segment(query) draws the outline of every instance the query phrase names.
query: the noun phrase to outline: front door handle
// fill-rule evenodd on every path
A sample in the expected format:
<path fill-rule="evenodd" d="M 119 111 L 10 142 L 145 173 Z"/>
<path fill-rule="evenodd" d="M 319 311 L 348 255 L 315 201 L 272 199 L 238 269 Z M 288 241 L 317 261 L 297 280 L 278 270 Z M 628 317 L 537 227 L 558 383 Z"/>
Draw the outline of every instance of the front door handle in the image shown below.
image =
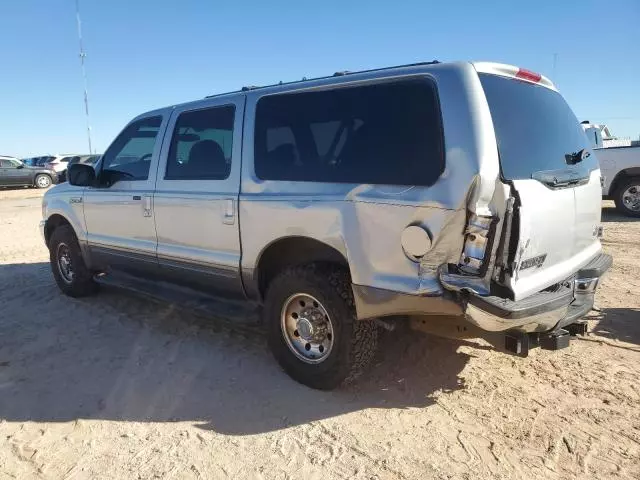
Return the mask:
<path fill-rule="evenodd" d="M 233 225 L 235 222 L 235 203 L 234 199 L 225 199 L 223 221 L 224 224 Z"/>
<path fill-rule="evenodd" d="M 143 209 L 143 216 L 146 217 L 151 217 L 152 215 L 152 198 L 149 194 L 144 196 Z"/>
<path fill-rule="evenodd" d="M 133 198 L 133 200 L 137 201 L 141 200 L 141 196 L 137 195 L 134 195 Z"/>

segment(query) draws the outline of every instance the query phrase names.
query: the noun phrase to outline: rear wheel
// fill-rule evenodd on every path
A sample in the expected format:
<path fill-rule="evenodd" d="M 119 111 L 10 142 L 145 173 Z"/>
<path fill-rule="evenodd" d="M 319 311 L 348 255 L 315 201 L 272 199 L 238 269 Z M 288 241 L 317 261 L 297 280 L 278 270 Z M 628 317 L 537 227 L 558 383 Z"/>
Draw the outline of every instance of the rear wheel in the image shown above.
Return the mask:
<path fill-rule="evenodd" d="M 35 178 L 34 184 L 35 183 L 36 188 L 47 188 L 52 184 L 52 180 L 50 176 L 46 174 L 38 174 Z"/>
<path fill-rule="evenodd" d="M 614 196 L 614 199 L 617 209 L 622 213 L 629 216 L 640 217 L 640 177 L 634 177 L 622 182 L 618 187 Z"/>
<path fill-rule="evenodd" d="M 295 380 L 310 387 L 320 389 L 333 389 L 344 383 L 349 383 L 359 376 L 373 357 L 377 343 L 377 326 L 371 321 L 357 321 L 349 277 L 344 269 L 328 265 L 312 264 L 288 268 L 279 274 L 270 284 L 266 295 L 265 312 L 269 345 L 276 359 L 285 371 Z"/>
<path fill-rule="evenodd" d="M 94 281 L 92 272 L 86 266 L 77 239 L 73 230 L 70 225 L 62 225 L 55 229 L 49 241 L 50 261 L 52 272 L 57 284 L 63 293 L 72 297 L 81 297 L 90 295 L 94 293 L 98 290 L 98 284 Z"/>

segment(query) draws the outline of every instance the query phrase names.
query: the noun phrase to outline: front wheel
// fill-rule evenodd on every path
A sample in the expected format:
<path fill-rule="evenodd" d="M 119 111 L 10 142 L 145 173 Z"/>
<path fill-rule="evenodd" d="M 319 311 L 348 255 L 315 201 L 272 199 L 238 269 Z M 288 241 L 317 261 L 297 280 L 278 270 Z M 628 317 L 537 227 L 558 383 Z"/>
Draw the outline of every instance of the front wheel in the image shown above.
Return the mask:
<path fill-rule="evenodd" d="M 273 354 L 283 369 L 295 380 L 310 387 L 320 389 L 331 389 L 352 381 L 361 374 L 374 355 L 377 343 L 377 327 L 372 321 L 357 321 L 349 277 L 347 272 L 337 267 L 313 264 L 287 268 L 272 281 L 267 291 L 264 314 L 268 330 L 268 341 Z"/>
<path fill-rule="evenodd" d="M 52 180 L 50 176 L 46 174 L 38 174 L 35 178 L 35 186 L 38 188 L 47 188 L 52 185 Z"/>
<path fill-rule="evenodd" d="M 625 181 L 618 187 L 614 196 L 614 200 L 617 208 L 620 212 L 626 215 L 636 217 L 640 217 L 640 177 L 634 177 Z"/>
<path fill-rule="evenodd" d="M 55 229 L 49 241 L 50 261 L 53 275 L 61 291 L 67 295 L 73 297 L 81 297 L 90 295 L 94 293 L 98 290 L 98 284 L 94 281 L 92 272 L 86 267 L 77 239 L 73 230 L 70 225 L 62 225 Z"/>

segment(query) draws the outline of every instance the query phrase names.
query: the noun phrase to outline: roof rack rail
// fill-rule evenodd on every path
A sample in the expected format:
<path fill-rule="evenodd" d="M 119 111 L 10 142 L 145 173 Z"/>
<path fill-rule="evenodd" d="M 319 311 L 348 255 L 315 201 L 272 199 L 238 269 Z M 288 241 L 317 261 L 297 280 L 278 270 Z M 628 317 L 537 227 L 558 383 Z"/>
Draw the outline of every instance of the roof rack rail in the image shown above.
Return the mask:
<path fill-rule="evenodd" d="M 408 64 L 358 71 L 339 71 L 334 73 L 333 75 L 308 79 L 307 77 L 304 77 L 300 80 L 296 80 L 288 82 L 283 82 L 281 81 L 276 84 L 261 86 L 243 86 L 240 91 L 244 92 L 277 86 L 288 85 L 299 83 L 312 80 L 318 80 L 360 73 L 367 73 L 388 70 L 398 68 L 402 68 L 429 65 L 440 64 L 441 62 L 437 60 L 426 62 L 420 62 Z M 223 93 L 206 96 L 205 98 L 210 98 L 237 92 L 232 92 Z"/>

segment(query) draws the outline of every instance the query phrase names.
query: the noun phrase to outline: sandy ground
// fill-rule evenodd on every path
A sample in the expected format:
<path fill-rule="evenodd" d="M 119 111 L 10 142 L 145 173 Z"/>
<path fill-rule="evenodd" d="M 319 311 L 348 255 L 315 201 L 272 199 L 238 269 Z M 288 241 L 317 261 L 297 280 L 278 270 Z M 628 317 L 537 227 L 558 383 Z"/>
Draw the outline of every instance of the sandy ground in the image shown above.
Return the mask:
<path fill-rule="evenodd" d="M 451 341 L 414 333 L 388 333 L 373 369 L 355 386 L 335 392 L 312 391 L 293 382 L 276 367 L 260 335 L 243 333 L 188 315 L 172 307 L 108 288 L 92 299 L 73 300 L 60 295 L 49 270 L 47 251 L 39 238 L 40 192 L 20 189 L 0 193 L 0 478 L 84 479 L 321 478 L 394 479 L 640 478 L 640 222 L 617 216 L 609 204 L 605 204 L 605 249 L 614 255 L 615 265 L 601 287 L 598 302 L 602 312 L 592 314 L 590 334 L 559 353 L 536 350 L 527 360 L 500 354 L 481 342 Z"/>

